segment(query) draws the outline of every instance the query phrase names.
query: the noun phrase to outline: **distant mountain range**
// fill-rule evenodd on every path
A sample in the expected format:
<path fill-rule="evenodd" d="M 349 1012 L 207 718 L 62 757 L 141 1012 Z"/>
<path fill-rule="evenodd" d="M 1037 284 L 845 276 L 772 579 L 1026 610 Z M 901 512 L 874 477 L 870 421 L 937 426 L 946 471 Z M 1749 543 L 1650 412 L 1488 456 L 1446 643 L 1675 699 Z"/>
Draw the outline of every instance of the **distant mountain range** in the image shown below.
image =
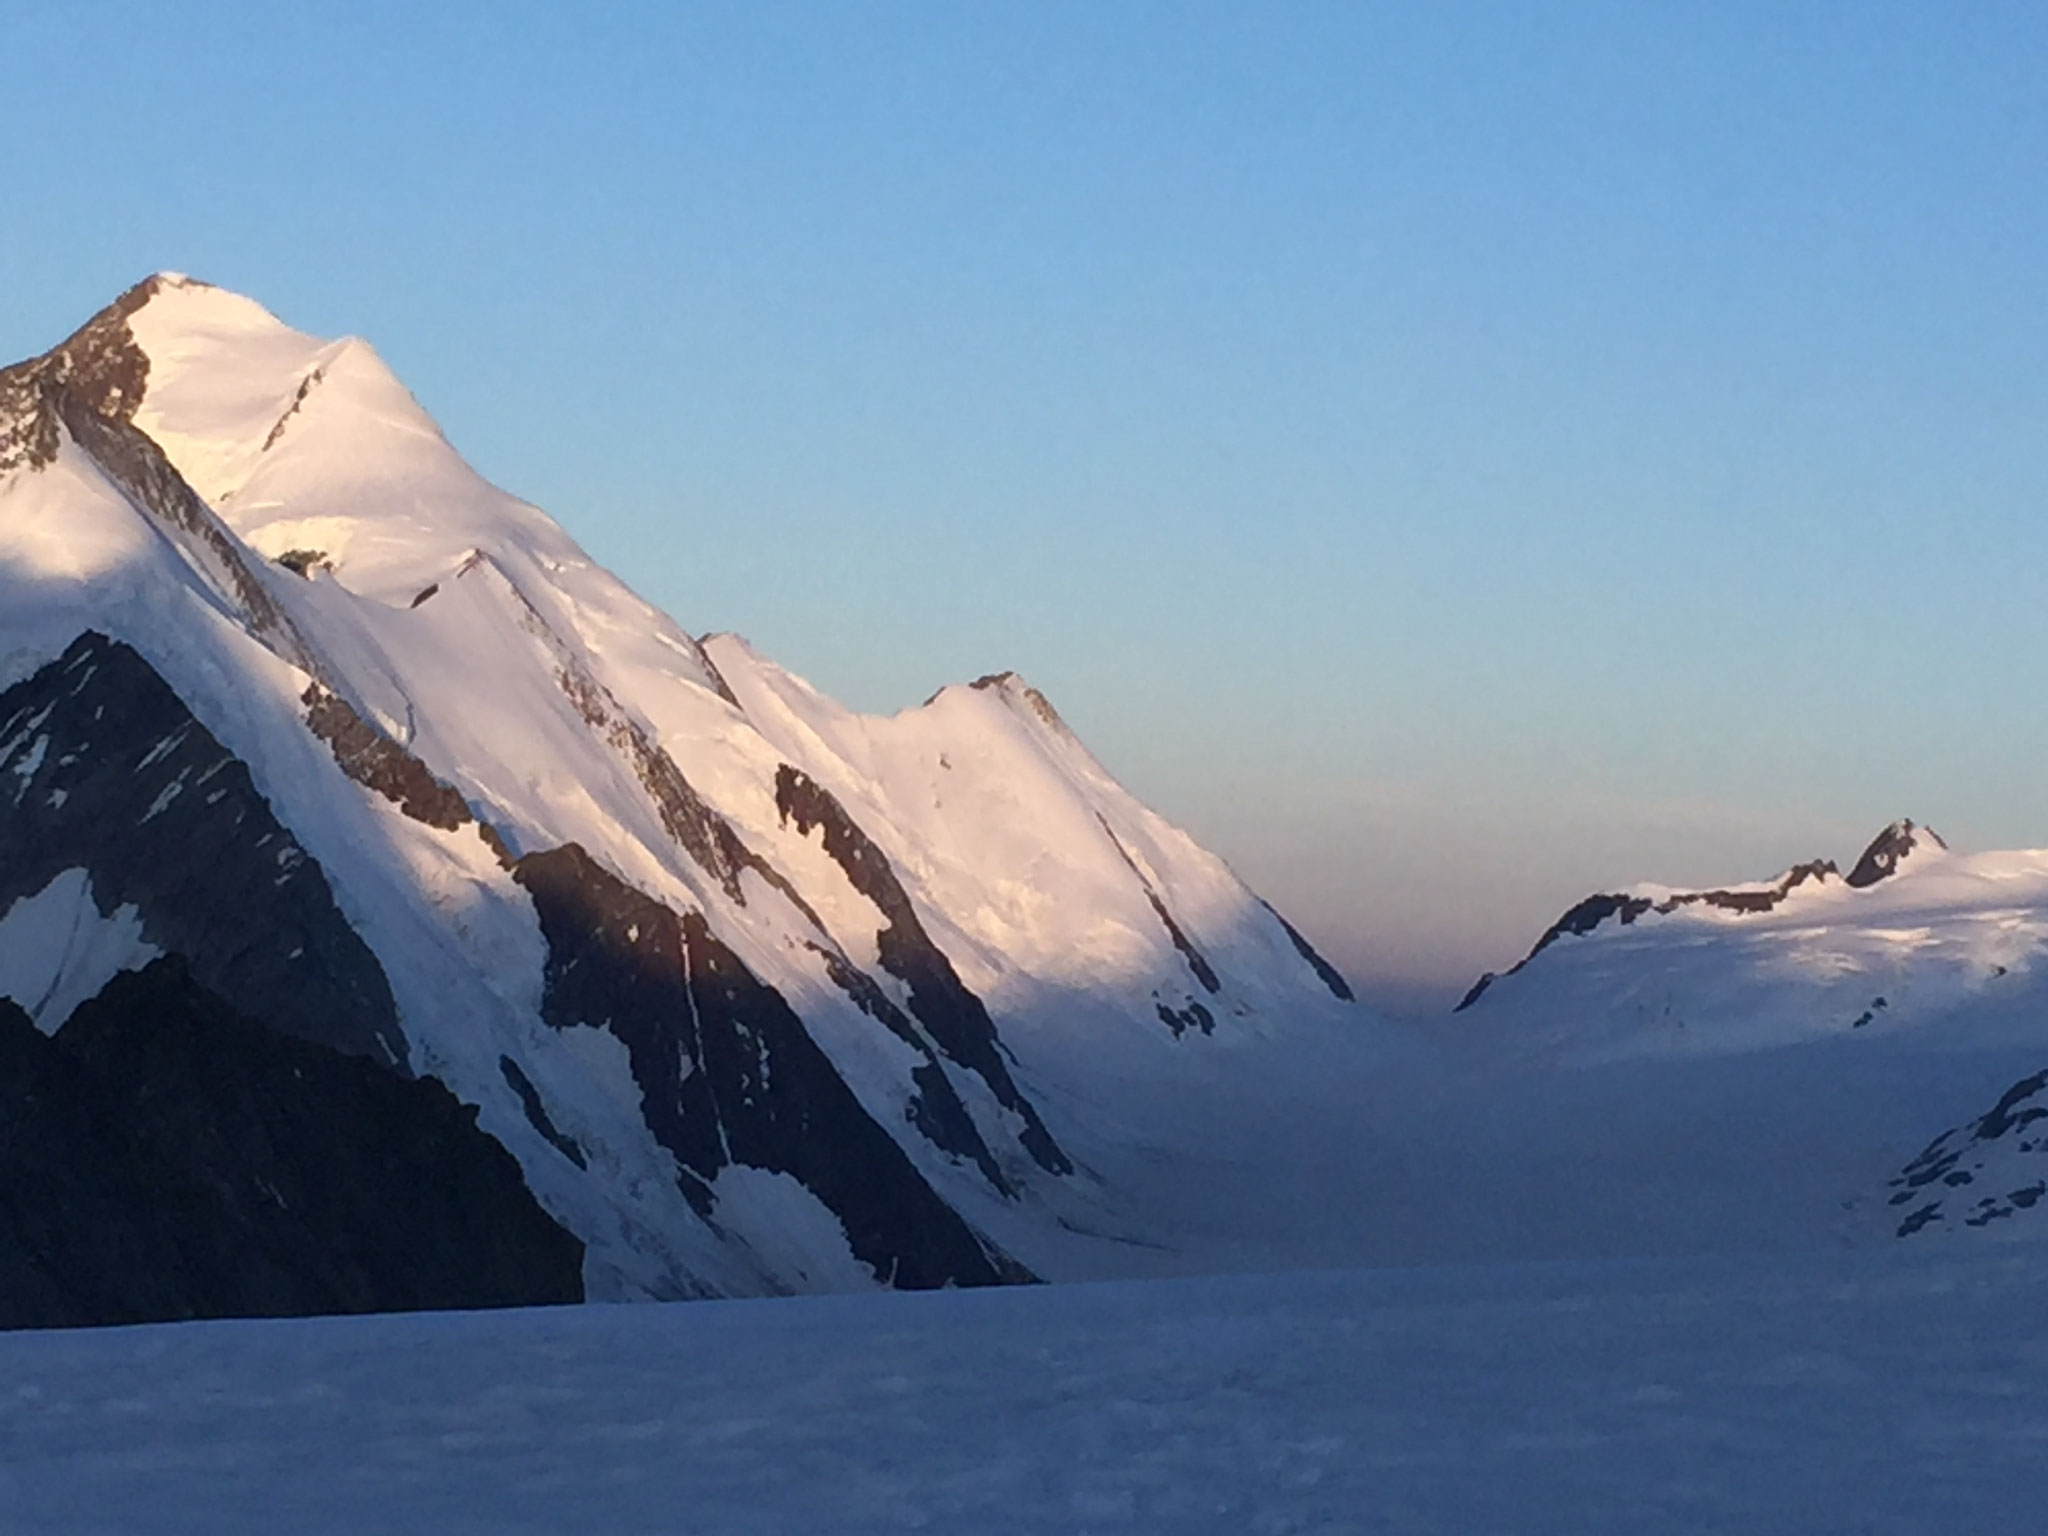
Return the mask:
<path fill-rule="evenodd" d="M 1526 1047 L 1540 1047 L 1577 1061 L 1728 1056 L 1865 1036 L 1903 1052 L 1899 1070 L 1932 1086 L 1950 1059 L 1980 1051 L 2032 1053 L 2048 1067 L 2048 978 L 2040 970 L 2048 947 L 2048 850 L 1957 856 L 1934 831 L 1903 819 L 1882 830 L 1843 877 L 1832 859 L 1798 864 L 1771 881 L 1697 892 L 1649 885 L 1589 897 L 1562 915 L 1510 972 L 1481 977 L 1459 1005 L 1458 1014 L 1475 1021 L 1494 1016 Z M 2034 1229 L 2030 1213 L 2041 1206 L 2048 1227 L 2048 1107 L 2048 1072 L 2020 1077 L 1977 1119 L 1946 1129 L 1884 1185 L 1881 1203 L 1867 1190 L 1850 1201 L 1871 1228 L 1906 1238 L 1927 1230 Z"/>

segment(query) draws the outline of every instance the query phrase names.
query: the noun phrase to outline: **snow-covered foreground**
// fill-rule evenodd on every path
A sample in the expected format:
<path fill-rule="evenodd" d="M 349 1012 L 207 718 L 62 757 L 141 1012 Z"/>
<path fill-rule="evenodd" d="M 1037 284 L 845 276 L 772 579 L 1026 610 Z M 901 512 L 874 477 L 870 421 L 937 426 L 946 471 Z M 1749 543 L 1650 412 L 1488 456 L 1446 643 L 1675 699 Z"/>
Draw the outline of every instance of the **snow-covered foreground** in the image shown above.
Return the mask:
<path fill-rule="evenodd" d="M 1853 1532 L 2024 1528 L 2039 1503 L 2048 1436 L 2048 1246 L 1865 1249 L 1774 1258 L 1303 1273 L 1002 1291 L 195 1325 L 0 1336 L 0 1527 L 26 1532 L 455 1532 L 1708 1531 Z"/>

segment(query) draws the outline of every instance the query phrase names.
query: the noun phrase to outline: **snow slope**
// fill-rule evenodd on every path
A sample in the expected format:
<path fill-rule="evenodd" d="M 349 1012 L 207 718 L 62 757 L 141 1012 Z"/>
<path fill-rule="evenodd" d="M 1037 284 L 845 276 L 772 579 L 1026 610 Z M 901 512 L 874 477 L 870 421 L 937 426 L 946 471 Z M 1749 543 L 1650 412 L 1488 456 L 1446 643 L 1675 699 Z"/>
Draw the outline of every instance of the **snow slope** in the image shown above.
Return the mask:
<path fill-rule="evenodd" d="M 1561 1143 L 1618 1175 L 1597 1194 L 1633 1187 L 1648 1248 L 1670 1245 L 1673 1213 L 1729 1243 L 1777 1246 L 2031 1230 L 2038 1196 L 2037 1140 L 2020 1133 L 2048 1048 L 2048 850 L 1956 854 L 1927 829 L 1902 821 L 1884 830 L 1843 877 L 1828 860 L 1799 866 L 1775 880 L 1702 893 L 1649 885 L 1592 897 L 1565 915 L 1512 972 L 1482 981 L 1444 1030 L 1445 1049 L 1470 1068 L 1467 1103 L 1501 1095 L 1500 1115 L 1524 1127 L 1539 1158 Z M 1557 1127 L 1573 1121 L 1600 1128 L 1603 1149 Z M 1546 1098 L 1551 1130 L 1526 1126 Z"/>
<path fill-rule="evenodd" d="M 985 1292 L 186 1326 L 0 1336 L 0 1509 L 20 1536 L 263 1531 L 727 1533 L 947 1531 L 1070 1532 L 1865 1533 L 2024 1529 L 2039 1503 L 2048 1367 L 2040 1305 L 2048 1257 L 2035 1245 L 2005 1250 L 1892 1249 L 1757 1260 L 1329 1273 Z"/>
<path fill-rule="evenodd" d="M 1933 1029 L 1963 1018 L 1978 1040 L 2022 1022 L 2038 999 L 2048 941 L 2048 850 L 1957 855 L 1924 829 L 1905 821 L 1885 830 L 1846 880 L 1828 862 L 1803 866 L 1774 881 L 1700 894 L 1647 884 L 1617 895 L 1591 897 L 1550 931 L 1522 966 L 1477 988 L 1460 1012 L 1469 1027 L 1526 1048 L 1556 1051 L 1584 1059 L 1648 1053 L 1721 1054 L 1854 1033 L 1873 1038 Z"/>

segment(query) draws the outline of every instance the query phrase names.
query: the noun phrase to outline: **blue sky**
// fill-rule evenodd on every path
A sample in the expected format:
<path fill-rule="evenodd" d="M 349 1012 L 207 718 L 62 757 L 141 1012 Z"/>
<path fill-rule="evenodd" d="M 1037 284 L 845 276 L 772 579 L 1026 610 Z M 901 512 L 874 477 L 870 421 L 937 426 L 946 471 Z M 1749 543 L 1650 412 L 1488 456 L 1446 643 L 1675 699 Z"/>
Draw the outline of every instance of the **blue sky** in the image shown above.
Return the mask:
<path fill-rule="evenodd" d="M 0 352 L 37 352 L 146 271 L 175 267 L 252 294 L 302 329 L 369 336 L 484 473 L 551 510 L 600 558 L 695 629 L 735 628 L 849 703 L 884 710 L 999 666 L 1025 671 L 1133 787 L 1224 854 L 1345 963 L 1402 1001 L 1515 957 L 1559 908 L 1597 885 L 1758 877 L 1816 853 L 1845 858 L 1891 816 L 1913 814 L 1967 847 L 2047 844 L 2048 668 L 2048 12 L 2032 5 L 1041 4 L 533 6 L 32 6 L 9 16 L 0 80 L 14 126 L 0 267 Z"/>

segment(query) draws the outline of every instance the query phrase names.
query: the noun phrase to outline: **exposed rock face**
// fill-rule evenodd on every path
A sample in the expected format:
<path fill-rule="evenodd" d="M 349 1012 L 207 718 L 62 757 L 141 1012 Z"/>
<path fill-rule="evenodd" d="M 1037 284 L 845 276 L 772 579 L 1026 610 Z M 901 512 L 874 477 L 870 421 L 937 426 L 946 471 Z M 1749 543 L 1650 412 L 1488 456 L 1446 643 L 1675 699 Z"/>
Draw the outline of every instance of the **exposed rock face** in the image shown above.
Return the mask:
<path fill-rule="evenodd" d="M 200 1318 L 579 1302 L 583 1247 L 536 1206 L 513 1159 L 438 1082 L 409 1079 L 244 1018 L 196 983 L 182 961 L 167 957 L 112 982 L 53 1037 L 42 1036 L 15 1005 L 0 999 L 0 1326 L 68 1326 Z"/>
<path fill-rule="evenodd" d="M 394 803 L 407 815 L 424 824 L 452 831 L 475 819 L 460 793 L 434 776 L 421 761 L 363 719 L 346 701 L 317 684 L 310 684 L 303 695 L 309 729 L 329 745 L 338 764 L 349 777 Z"/>
<path fill-rule="evenodd" d="M 0 475 L 16 469 L 39 470 L 53 461 L 66 434 L 135 502 L 164 524 L 260 639 L 278 654 L 316 676 L 323 674 L 319 659 L 266 588 L 240 544 L 172 466 L 158 445 L 132 423 L 147 386 L 151 363 L 130 332 L 129 318 L 155 296 L 168 280 L 153 277 L 137 285 L 52 351 L 0 372 Z"/>
<path fill-rule="evenodd" d="M 1013 670 L 978 677 L 968 686 L 979 691 L 995 691 L 1009 697 L 1021 698 L 1042 723 L 1068 735 L 1073 734 L 1051 702 L 1041 691 L 1027 683 L 1021 675 Z"/>
<path fill-rule="evenodd" d="M 158 292 L 164 279 L 151 277 L 129 289 L 64 342 L 44 355 L 0 370 L 0 474 L 19 468 L 37 470 L 47 466 L 57 455 L 62 398 L 68 395 L 93 416 L 124 423 L 130 420 L 144 396 L 150 368 L 148 357 L 135 343 L 127 320 Z"/>
<path fill-rule="evenodd" d="M 588 1170 L 588 1160 L 582 1148 L 558 1129 L 549 1115 L 538 1089 L 510 1056 L 500 1055 L 499 1062 L 501 1073 L 520 1100 L 526 1119 L 545 1140 L 580 1170 Z"/>
<path fill-rule="evenodd" d="M 736 1164 L 792 1175 L 840 1219 L 854 1253 L 884 1282 L 903 1288 L 990 1284 L 1030 1277 L 982 1241 L 928 1186 L 896 1143 L 871 1119 L 779 993 L 759 981 L 694 911 L 682 916 L 619 880 L 575 844 L 518 859 L 514 876 L 533 898 L 548 945 L 542 1017 L 555 1028 L 596 1027 L 625 1044 L 648 1128 L 677 1161 L 683 1191 L 707 1218 L 717 1218 L 712 1186 L 721 1168 Z"/>
<path fill-rule="evenodd" d="M 1261 900 L 1260 904 L 1278 922 L 1298 953 L 1335 997 L 1344 1002 L 1355 1001 L 1353 990 L 1340 972 L 1320 955 L 1299 931 L 1269 903 Z"/>
<path fill-rule="evenodd" d="M 1982 1119 L 1942 1134 L 1890 1181 L 1889 1203 L 1899 1217 L 1895 1235 L 1906 1237 L 1933 1227 L 1982 1228 L 2037 1208 L 2048 1195 L 2048 1070 L 2017 1081 Z"/>
<path fill-rule="evenodd" d="M 272 427 L 262 443 L 261 451 L 266 453 L 275 446 L 282 437 L 289 423 L 303 407 L 310 394 L 324 379 L 326 370 L 317 367 L 302 380 L 291 402 Z"/>
<path fill-rule="evenodd" d="M 1213 1034 L 1215 1026 L 1214 1015 L 1199 1001 L 1190 1001 L 1183 1009 L 1175 1010 L 1162 1001 L 1156 1004 L 1156 1011 L 1161 1021 L 1166 1024 L 1177 1038 L 1190 1029 L 1198 1029 L 1204 1036 Z"/>
<path fill-rule="evenodd" d="M 97 415 L 82 397 L 65 390 L 57 396 L 65 429 L 110 479 L 169 529 L 216 586 L 239 610 L 250 631 L 278 655 L 316 677 L 327 669 L 262 581 L 240 544 L 178 473 L 155 442 L 125 419 Z"/>
<path fill-rule="evenodd" d="M 1853 888 L 1864 888 L 1875 884 L 1893 874 L 1901 863 L 1924 842 L 1938 849 L 1946 849 L 1946 843 L 1929 828 L 1917 826 L 1911 819 L 1902 819 L 1885 828 L 1864 851 L 1845 882 Z"/>
<path fill-rule="evenodd" d="M 150 665 L 130 647 L 89 631 L 56 661 L 0 695 L 0 910 L 68 869 L 85 868 L 103 913 L 132 903 L 148 940 L 164 952 L 185 956 L 197 981 L 239 1011 L 299 1037 L 403 1071 L 408 1054 L 387 980 L 377 960 L 338 910 L 324 872 L 274 815 L 242 764 L 204 728 Z"/>
<path fill-rule="evenodd" d="M 1140 882 L 1150 905 L 1166 931 L 1173 946 L 1179 952 L 1198 982 L 1212 995 L 1220 991 L 1220 979 L 1206 958 L 1192 943 L 1166 906 L 1159 893 L 1103 817 L 1098 813 L 1098 823 L 1122 860 Z"/>
<path fill-rule="evenodd" d="M 728 897 L 744 907 L 746 899 L 739 875 L 751 867 L 792 898 L 808 916 L 808 909 L 784 879 L 746 848 L 732 827 L 698 792 L 671 755 L 595 675 L 495 559 L 477 550 L 456 571 L 457 580 L 477 576 L 495 582 L 517 607 L 522 626 L 545 646 L 554 659 L 555 681 L 588 726 L 626 761 L 653 803 L 666 831 L 696 864 L 717 879 Z M 699 646 L 692 653 L 721 697 L 732 704 L 730 689 Z"/>
<path fill-rule="evenodd" d="M 837 948 L 814 942 L 809 947 L 821 957 L 829 977 L 861 1010 L 926 1059 L 910 1073 L 916 1090 L 908 1109 L 910 1120 L 931 1142 L 954 1157 L 972 1159 L 993 1188 L 1007 1197 L 1015 1195 L 938 1059 L 936 1048 L 871 977 L 854 965 Z"/>
<path fill-rule="evenodd" d="M 856 889 L 873 903 L 886 921 L 876 935 L 881 966 L 908 986 L 908 1008 L 947 1057 L 981 1076 L 1001 1105 L 1020 1116 L 1026 1125 L 1019 1141 L 1043 1169 L 1063 1175 L 1073 1168 L 1010 1075 L 994 1025 L 980 999 L 961 982 L 949 959 L 930 939 L 887 858 L 831 794 L 800 771 L 784 763 L 776 772 L 776 802 L 779 814 L 806 837 L 814 827 L 822 829 L 825 849 Z"/>

